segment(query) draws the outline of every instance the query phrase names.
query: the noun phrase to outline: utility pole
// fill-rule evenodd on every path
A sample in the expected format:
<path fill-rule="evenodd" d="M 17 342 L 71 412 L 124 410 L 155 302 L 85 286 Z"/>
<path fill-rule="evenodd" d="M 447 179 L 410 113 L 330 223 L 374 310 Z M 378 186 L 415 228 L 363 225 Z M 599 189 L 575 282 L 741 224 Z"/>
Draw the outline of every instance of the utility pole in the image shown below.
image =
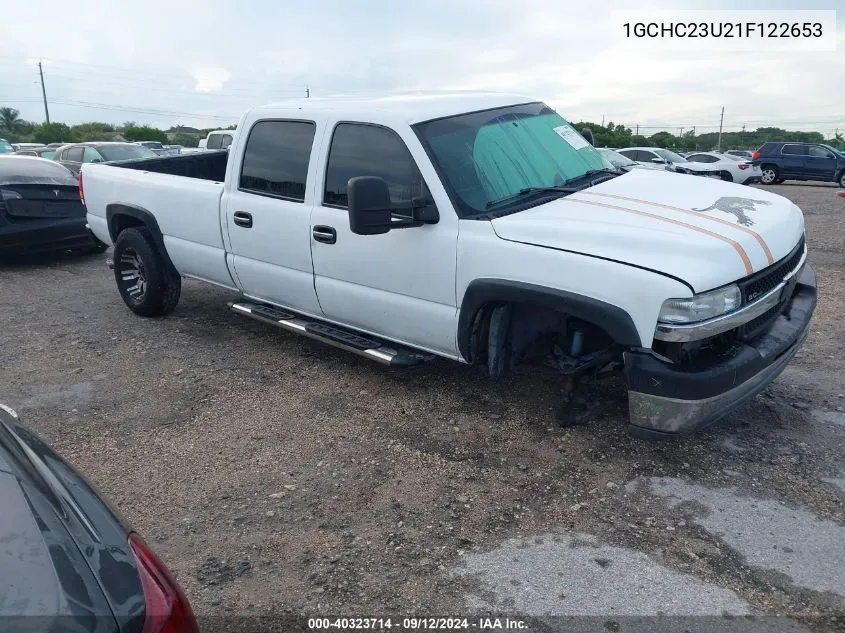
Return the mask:
<path fill-rule="evenodd" d="M 743 124 L 741 132 L 741 145 L 745 146 L 744 145 L 744 137 L 746 125 L 744 124 Z"/>
<path fill-rule="evenodd" d="M 602 115 L 602 121 L 601 126 L 604 127 L 605 115 Z"/>
<path fill-rule="evenodd" d="M 636 124 L 636 130 L 635 135 L 639 135 L 639 124 Z"/>
<path fill-rule="evenodd" d="M 308 85 L 306 85 L 306 98 L 310 98 L 310 89 Z"/>
<path fill-rule="evenodd" d="M 38 65 L 41 84 L 44 107 L 45 111 L 46 123 L 49 125 L 50 121 L 47 100 L 45 87 L 44 82 L 43 71 L 41 62 L 39 60 Z"/>
<path fill-rule="evenodd" d="M 724 105 L 722 108 L 720 122 L 719 131 L 716 150 L 717 152 L 720 151 L 721 143 L 721 139 L 723 126 L 724 110 Z"/>

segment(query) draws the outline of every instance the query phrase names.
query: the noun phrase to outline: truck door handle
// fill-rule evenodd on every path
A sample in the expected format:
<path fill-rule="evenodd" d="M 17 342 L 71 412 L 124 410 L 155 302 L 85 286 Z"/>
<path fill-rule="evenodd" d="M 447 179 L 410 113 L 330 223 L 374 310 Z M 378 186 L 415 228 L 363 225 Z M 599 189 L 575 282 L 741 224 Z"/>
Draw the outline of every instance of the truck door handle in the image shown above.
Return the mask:
<path fill-rule="evenodd" d="M 233 214 L 234 223 L 238 226 L 246 228 L 251 228 L 253 225 L 253 221 L 252 216 L 249 212 L 238 211 Z"/>
<path fill-rule="evenodd" d="M 337 240 L 337 232 L 333 227 L 321 225 L 317 225 L 313 227 L 312 235 L 316 241 L 328 244 L 334 244 Z"/>

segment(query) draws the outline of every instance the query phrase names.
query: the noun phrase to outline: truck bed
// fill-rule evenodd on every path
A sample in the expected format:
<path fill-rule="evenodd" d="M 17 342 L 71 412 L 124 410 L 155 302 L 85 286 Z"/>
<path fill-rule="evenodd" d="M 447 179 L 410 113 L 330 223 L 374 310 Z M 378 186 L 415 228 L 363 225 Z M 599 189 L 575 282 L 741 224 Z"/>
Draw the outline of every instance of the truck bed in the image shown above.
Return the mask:
<path fill-rule="evenodd" d="M 159 173 L 218 182 L 224 182 L 229 151 L 224 150 L 172 156 L 162 156 L 154 158 L 108 163 L 113 166 L 149 172 Z"/>

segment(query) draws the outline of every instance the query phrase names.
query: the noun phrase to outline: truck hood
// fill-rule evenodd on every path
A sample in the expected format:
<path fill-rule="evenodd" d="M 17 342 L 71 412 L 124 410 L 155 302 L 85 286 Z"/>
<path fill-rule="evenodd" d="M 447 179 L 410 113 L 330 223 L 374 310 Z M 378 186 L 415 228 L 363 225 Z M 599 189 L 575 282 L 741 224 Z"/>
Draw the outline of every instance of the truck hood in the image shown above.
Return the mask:
<path fill-rule="evenodd" d="M 580 253 L 652 270 L 683 280 L 697 292 L 708 290 L 746 277 L 771 265 L 789 254 L 804 234 L 804 219 L 801 210 L 788 199 L 763 190 L 704 177 L 653 170 L 634 169 L 626 174 L 584 190 L 539 206 L 492 220 L 493 229 L 501 239 L 548 248 Z"/>

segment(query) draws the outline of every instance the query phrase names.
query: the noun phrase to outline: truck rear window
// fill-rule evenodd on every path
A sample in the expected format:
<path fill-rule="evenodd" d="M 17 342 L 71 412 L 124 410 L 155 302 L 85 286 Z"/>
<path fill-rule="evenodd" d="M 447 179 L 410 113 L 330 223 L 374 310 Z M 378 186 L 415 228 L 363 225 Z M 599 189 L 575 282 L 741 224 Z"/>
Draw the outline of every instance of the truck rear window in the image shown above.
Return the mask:
<path fill-rule="evenodd" d="M 312 121 L 258 121 L 252 128 L 247 139 L 238 187 L 245 192 L 300 201 L 304 200 L 309 161 L 316 127 Z"/>

